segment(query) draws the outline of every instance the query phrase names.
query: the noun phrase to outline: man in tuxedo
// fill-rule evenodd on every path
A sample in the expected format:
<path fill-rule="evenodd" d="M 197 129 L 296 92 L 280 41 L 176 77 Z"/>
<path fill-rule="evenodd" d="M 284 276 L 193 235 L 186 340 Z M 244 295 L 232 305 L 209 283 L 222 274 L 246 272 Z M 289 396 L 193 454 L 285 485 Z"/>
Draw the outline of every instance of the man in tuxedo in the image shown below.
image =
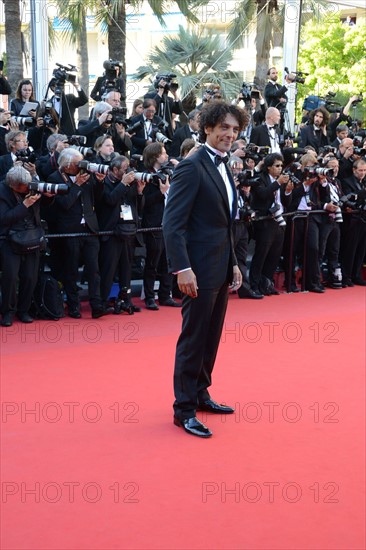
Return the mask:
<path fill-rule="evenodd" d="M 309 145 L 313 147 L 318 154 L 320 148 L 330 144 L 327 135 L 327 125 L 329 121 L 329 113 L 324 107 L 320 107 L 310 112 L 308 124 L 301 129 L 300 134 L 300 142 L 299 147 L 303 148 Z"/>
<path fill-rule="evenodd" d="M 271 153 L 281 153 L 280 144 L 279 124 L 281 116 L 280 112 L 276 107 L 271 107 L 267 109 L 265 119 L 265 123 L 252 129 L 251 136 L 251 143 L 260 146 L 266 146 L 271 147 Z"/>
<path fill-rule="evenodd" d="M 87 103 L 88 99 L 85 93 L 77 82 L 71 84 L 76 89 L 77 95 L 70 93 L 66 94 L 57 84 L 57 80 L 53 78 L 50 82 L 49 86 L 54 94 L 50 99 L 53 107 L 59 118 L 59 132 L 68 135 L 72 135 L 76 133 L 75 116 L 75 112 L 77 108 L 81 107 Z"/>
<path fill-rule="evenodd" d="M 181 128 L 178 129 L 174 134 L 172 143 L 169 151 L 170 157 L 178 158 L 180 154 L 180 149 L 182 144 L 185 139 L 190 138 L 195 139 L 193 140 L 198 141 L 199 118 L 200 114 L 200 110 L 196 109 L 189 113 L 188 118 L 188 123 Z"/>
<path fill-rule="evenodd" d="M 275 107 L 281 110 L 285 108 L 287 103 L 287 98 L 286 93 L 288 89 L 286 85 L 281 86 L 277 83 L 278 77 L 278 72 L 275 67 L 271 67 L 267 73 L 269 80 L 265 87 L 264 94 L 268 107 Z M 294 82 L 296 76 L 291 73 L 291 74 L 285 76 L 285 80 L 286 84 L 290 84 Z"/>
<path fill-rule="evenodd" d="M 200 119 L 200 141 L 205 144 L 196 153 L 179 163 L 174 173 L 163 220 L 163 226 L 169 270 L 177 275 L 179 289 L 184 294 L 182 314 L 182 330 L 177 343 L 174 376 L 174 424 L 184 429 L 187 433 L 201 437 L 210 437 L 213 433 L 195 417 L 197 409 L 220 414 L 229 414 L 235 411 L 230 407 L 219 404 L 212 399 L 208 390 L 219 344 L 227 306 L 229 283 L 235 291 L 241 286 L 242 278 L 233 249 L 232 226 L 236 214 L 237 198 L 234 182 L 226 164 L 227 154 L 242 128 L 248 123 L 248 116 L 241 108 L 216 100 L 202 109 Z"/>
<path fill-rule="evenodd" d="M 162 121 L 160 117 L 156 115 L 156 111 L 157 107 L 154 99 L 144 99 L 143 106 L 144 110 L 142 114 L 132 118 L 131 121 L 131 125 L 133 125 L 140 121 L 141 128 L 132 135 L 131 139 L 133 147 L 131 154 L 142 155 L 145 147 L 154 141 L 153 132 Z M 139 166 L 138 169 L 143 168 L 143 166 Z"/>

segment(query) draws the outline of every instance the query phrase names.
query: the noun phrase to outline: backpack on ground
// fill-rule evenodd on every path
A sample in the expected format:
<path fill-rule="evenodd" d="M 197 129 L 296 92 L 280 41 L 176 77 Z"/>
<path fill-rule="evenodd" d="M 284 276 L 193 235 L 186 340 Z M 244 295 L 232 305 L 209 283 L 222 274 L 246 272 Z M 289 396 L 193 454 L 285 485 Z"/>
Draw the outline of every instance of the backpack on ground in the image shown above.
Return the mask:
<path fill-rule="evenodd" d="M 58 320 L 65 316 L 64 310 L 63 295 L 61 287 L 58 281 L 48 273 L 44 273 L 40 272 L 36 287 L 33 294 L 32 313 L 35 318 L 47 320 Z"/>

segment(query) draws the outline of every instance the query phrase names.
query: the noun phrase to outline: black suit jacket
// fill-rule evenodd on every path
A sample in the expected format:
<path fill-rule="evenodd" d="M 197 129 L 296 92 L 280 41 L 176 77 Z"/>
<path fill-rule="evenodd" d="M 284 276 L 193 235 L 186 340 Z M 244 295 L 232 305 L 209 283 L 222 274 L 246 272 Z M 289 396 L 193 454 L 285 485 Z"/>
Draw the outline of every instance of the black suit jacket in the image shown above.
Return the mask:
<path fill-rule="evenodd" d="M 227 192 L 224 182 L 218 170 L 203 146 L 195 154 L 179 163 L 174 172 L 163 219 L 163 227 L 169 270 L 175 272 L 191 267 L 196 276 L 199 289 L 210 289 L 221 288 L 225 283 L 232 280 L 232 269 L 237 263 L 233 248 L 232 231 L 232 226 L 237 207 L 237 196 L 233 180 L 229 177 L 233 189 L 234 201 L 232 212 L 230 210 Z"/>
<path fill-rule="evenodd" d="M 262 124 L 262 125 L 254 127 L 252 130 L 250 138 L 250 142 L 256 145 L 261 146 L 266 146 L 271 147 L 271 143 L 267 125 L 266 124 Z M 279 140 L 280 133 L 279 128 L 276 128 L 276 132 Z"/>
<path fill-rule="evenodd" d="M 288 99 L 286 95 L 287 87 L 285 86 L 281 86 L 278 84 L 273 84 L 272 82 L 268 82 L 265 87 L 264 92 L 264 96 L 268 106 L 269 107 L 283 108 L 287 104 L 279 102 L 280 98 Z"/>
<path fill-rule="evenodd" d="M 307 125 L 301 129 L 300 134 L 300 139 L 299 148 L 303 148 L 308 145 L 312 146 L 318 153 L 320 148 L 330 144 L 328 138 L 321 130 L 318 136 L 314 129 L 313 125 Z"/>
<path fill-rule="evenodd" d="M 13 159 L 12 158 L 11 153 L 8 153 L 8 154 L 0 156 L 0 179 L 4 179 L 7 173 L 14 165 Z"/>
<path fill-rule="evenodd" d="M 61 102 L 62 100 L 61 109 L 61 113 L 60 126 L 59 133 L 68 135 L 72 135 L 76 133 L 76 128 L 75 121 L 74 117 L 76 109 L 84 105 L 88 102 L 88 98 L 83 90 L 79 90 L 77 97 L 73 94 L 66 94 L 62 93 Z"/>
<path fill-rule="evenodd" d="M 176 130 L 173 136 L 172 143 L 169 150 L 169 156 L 176 158 L 180 155 L 180 148 L 185 139 L 192 138 L 191 130 L 188 123 L 182 127 Z"/>
<path fill-rule="evenodd" d="M 142 155 L 144 149 L 146 145 L 145 128 L 143 127 L 135 133 L 131 138 L 132 144 L 133 145 L 132 154 L 137 154 Z M 143 114 L 131 118 L 131 125 L 132 125 L 138 122 L 143 122 L 144 118 Z M 152 120 L 153 125 L 158 125 L 163 120 L 159 116 L 155 115 Z"/>
<path fill-rule="evenodd" d="M 280 188 L 280 184 L 276 181 L 272 183 L 268 174 L 266 173 L 261 173 L 260 177 L 260 181 L 255 186 L 251 187 L 251 191 L 250 195 L 251 199 L 251 205 L 252 209 L 256 211 L 261 216 L 265 216 L 269 214 L 269 209 L 272 205 L 275 200 L 275 192 Z"/>

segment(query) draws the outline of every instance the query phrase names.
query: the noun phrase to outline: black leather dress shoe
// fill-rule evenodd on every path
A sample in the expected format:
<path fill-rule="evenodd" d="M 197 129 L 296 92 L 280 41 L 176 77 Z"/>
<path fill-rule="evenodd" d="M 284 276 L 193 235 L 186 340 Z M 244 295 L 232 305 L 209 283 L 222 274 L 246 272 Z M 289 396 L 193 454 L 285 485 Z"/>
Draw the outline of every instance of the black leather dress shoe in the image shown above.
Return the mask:
<path fill-rule="evenodd" d="M 291 284 L 290 288 L 288 292 L 291 293 L 296 293 L 300 292 L 300 289 L 295 285 L 297 284 Z"/>
<path fill-rule="evenodd" d="M 159 305 L 164 306 L 177 307 L 181 307 L 181 303 L 176 302 L 176 301 L 171 298 L 168 299 L 163 301 L 160 301 L 159 299 Z"/>
<path fill-rule="evenodd" d="M 353 287 L 355 286 L 353 282 L 352 283 L 351 279 L 345 278 L 342 281 L 342 287 L 344 288 L 349 287 Z"/>
<path fill-rule="evenodd" d="M 255 291 L 251 289 L 246 290 L 241 292 L 239 288 L 238 293 L 238 297 L 241 299 L 263 299 L 264 297 L 264 295 L 257 291 Z"/>
<path fill-rule="evenodd" d="M 145 300 L 146 308 L 150 310 L 159 310 L 159 308 L 154 299 L 150 298 L 152 299 L 149 299 Z"/>
<path fill-rule="evenodd" d="M 232 414 L 235 412 L 233 408 L 222 404 L 220 404 L 211 399 L 210 399 L 198 404 L 197 410 L 209 412 L 216 414 Z"/>
<path fill-rule="evenodd" d="M 204 438 L 212 437 L 212 432 L 202 423 L 195 417 L 187 419 L 180 419 L 174 415 L 174 424 L 179 427 L 181 427 L 188 433 L 192 435 Z"/>
<path fill-rule="evenodd" d="M 81 318 L 81 314 L 79 310 L 77 309 L 69 309 L 68 312 L 69 317 L 76 319 L 77 319 Z"/>
<path fill-rule="evenodd" d="M 95 319 L 99 318 L 113 312 L 113 308 L 99 307 L 101 308 L 98 308 L 92 309 L 92 318 Z"/>
<path fill-rule="evenodd" d="M 362 279 L 358 278 L 354 278 L 353 280 L 352 278 L 352 283 L 353 281 L 354 285 L 362 286 L 366 286 L 366 281 L 365 281 Z"/>
<path fill-rule="evenodd" d="M 319 293 L 324 293 L 325 291 L 325 289 L 318 286 L 313 286 L 308 289 L 310 292 Z"/>
<path fill-rule="evenodd" d="M 0 325 L 1 323 L 1 326 L 8 327 L 12 326 L 13 322 L 13 314 L 9 312 L 8 312 L 4 314 L 3 315 Z"/>
<path fill-rule="evenodd" d="M 28 324 L 33 322 L 33 318 L 27 313 L 19 312 L 17 313 L 17 317 L 22 323 L 26 323 Z"/>

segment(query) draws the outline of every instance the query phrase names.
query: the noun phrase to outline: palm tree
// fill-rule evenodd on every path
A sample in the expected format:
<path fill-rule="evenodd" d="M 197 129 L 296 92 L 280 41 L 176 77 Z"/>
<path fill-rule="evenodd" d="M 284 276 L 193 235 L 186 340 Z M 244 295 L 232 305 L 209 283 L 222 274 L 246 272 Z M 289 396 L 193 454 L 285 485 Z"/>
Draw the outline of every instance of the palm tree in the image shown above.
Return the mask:
<path fill-rule="evenodd" d="M 186 113 L 193 109 L 196 104 L 196 93 L 208 83 L 220 85 L 226 95 L 236 94 L 239 82 L 237 74 L 227 69 L 232 59 L 232 53 L 229 48 L 223 52 L 221 39 L 219 35 L 204 35 L 205 29 L 201 29 L 191 32 L 180 26 L 177 36 L 165 36 L 161 46 L 154 47 L 147 59 L 147 64 L 138 68 L 136 74 L 132 76 L 136 80 L 141 80 L 149 76 L 153 77 L 157 72 L 162 74 L 173 71 L 176 75 L 181 90 L 180 94 L 183 100 L 183 106 Z"/>
<path fill-rule="evenodd" d="M 20 4 L 18 0 L 2 0 L 4 4 L 5 20 L 5 29 L 7 60 L 7 76 L 13 91 L 15 91 L 19 81 L 23 78 L 23 67 L 22 44 L 21 27 Z"/>
<path fill-rule="evenodd" d="M 282 44 L 283 40 L 283 29 L 286 6 L 285 2 L 280 2 L 276 0 L 241 0 L 235 4 L 235 16 L 230 26 L 228 37 L 228 41 L 231 47 L 236 49 L 242 47 L 245 34 L 249 27 L 255 23 L 256 63 L 256 84 L 260 87 L 264 87 L 269 66 L 270 55 L 270 51 L 275 39 Z M 300 3 L 303 7 L 300 15 L 302 24 L 309 19 L 309 14 L 318 18 L 326 14 L 329 7 L 325 0 L 304 0 Z"/>

